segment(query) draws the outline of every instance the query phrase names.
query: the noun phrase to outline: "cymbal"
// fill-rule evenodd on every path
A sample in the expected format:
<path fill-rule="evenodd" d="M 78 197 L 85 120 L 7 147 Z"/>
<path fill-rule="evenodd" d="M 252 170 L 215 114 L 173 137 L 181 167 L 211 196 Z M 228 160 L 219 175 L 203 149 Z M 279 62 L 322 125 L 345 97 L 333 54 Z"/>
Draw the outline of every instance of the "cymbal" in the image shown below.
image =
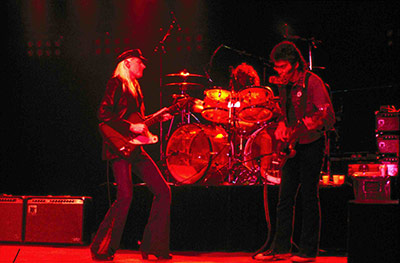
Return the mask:
<path fill-rule="evenodd" d="M 181 71 L 183 72 L 175 73 L 168 74 L 165 76 L 174 76 L 186 78 L 187 77 L 200 77 L 205 78 L 205 76 L 197 74 L 193 74 L 186 71 Z"/>
<path fill-rule="evenodd" d="M 169 83 L 164 85 L 167 86 L 176 86 L 184 88 L 203 88 L 203 85 L 198 83 L 182 82 L 179 82 L 175 83 Z"/>

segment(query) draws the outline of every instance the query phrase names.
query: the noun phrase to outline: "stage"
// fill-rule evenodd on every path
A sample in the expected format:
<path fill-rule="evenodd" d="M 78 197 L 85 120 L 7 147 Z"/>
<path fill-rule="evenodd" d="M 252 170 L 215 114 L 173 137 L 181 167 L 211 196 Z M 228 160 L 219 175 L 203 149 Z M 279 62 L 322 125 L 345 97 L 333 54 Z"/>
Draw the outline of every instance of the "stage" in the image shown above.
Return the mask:
<path fill-rule="evenodd" d="M 268 185 L 269 214 L 271 219 L 271 229 L 268 229 L 264 211 L 262 185 L 232 186 L 209 186 L 193 185 L 179 186 L 171 185 L 172 194 L 170 247 L 174 257 L 173 262 L 253 262 L 251 256 L 266 243 L 268 230 L 273 237 L 275 226 L 275 216 L 279 187 L 275 185 Z M 340 186 L 320 185 L 321 221 L 320 252 L 317 262 L 380 262 L 394 262 L 398 255 L 399 213 L 398 201 L 391 201 L 372 203 L 362 203 L 354 201 L 353 187 L 346 183 Z M 108 207 L 107 189 L 103 187 L 90 198 L 82 198 L 85 202 L 80 206 L 70 204 L 70 200 L 79 197 L 41 197 L 45 199 L 57 200 L 48 209 L 46 214 L 32 215 L 28 207 L 26 214 L 26 226 L 22 231 L 21 242 L 0 242 L 0 262 L 12 262 L 18 252 L 17 262 L 91 262 L 89 247 L 90 237 L 94 234 Z M 152 195 L 144 184 L 134 185 L 134 197 L 120 246 L 115 258 L 114 262 L 141 262 L 138 243 L 142 236 L 152 202 Z M 43 238 L 51 238 L 58 241 L 64 235 L 68 235 L 70 229 L 62 231 L 63 225 L 69 224 L 68 228 L 77 228 L 82 227 L 71 223 L 78 209 L 84 210 L 82 230 L 84 239 L 80 242 L 45 242 Z M 297 203 L 293 243 L 297 243 L 300 235 L 301 217 L 301 203 L 298 198 Z M 32 232 L 32 222 L 27 219 L 33 216 L 37 218 L 36 226 L 51 229 L 48 235 Z M 46 204 L 37 203 L 37 211 L 41 211 Z M 36 198 L 25 196 L 27 204 Z M 111 202 L 115 193 L 115 189 L 111 187 Z M 64 218 L 59 221 L 60 211 Z M 296 252 L 295 244 L 292 252 Z M 69 201 L 62 202 L 63 198 Z M 10 212 L 10 218 L 14 215 Z"/>
<path fill-rule="evenodd" d="M 80 263 L 93 262 L 91 258 L 90 252 L 88 247 L 64 247 L 24 245 L 0 245 L 0 262 L 8 263 L 13 262 L 18 252 L 18 255 L 15 261 L 17 263 L 41 263 L 52 262 L 67 263 L 78 262 Z M 261 262 L 251 259 L 252 254 L 243 252 L 173 252 L 173 259 L 167 262 L 183 262 L 187 263 L 194 262 L 205 262 L 209 263 L 220 262 L 228 262 L 232 263 L 247 262 Z M 133 262 L 149 262 L 154 261 L 156 259 L 142 260 L 140 253 L 138 251 L 126 250 L 118 250 L 113 262 Z M 316 262 L 325 263 L 343 263 L 347 262 L 346 257 L 342 255 L 332 256 L 323 255 L 323 256 L 318 257 Z M 283 263 L 292 262 L 290 261 L 279 261 Z"/>
<path fill-rule="evenodd" d="M 201 138 L 210 145 L 203 148 L 203 141 L 186 147 L 195 157 L 206 156 L 210 168 L 215 156 L 226 156 L 222 145 L 237 145 L 230 134 L 241 133 L 238 160 L 250 156 L 266 140 L 262 133 L 278 123 L 272 116 L 254 119 L 248 110 L 256 106 L 268 114 L 279 94 L 277 85 L 269 81 L 277 73 L 269 58 L 274 46 L 284 40 L 293 41 L 305 58 L 309 69 L 327 84 L 336 118 L 334 131 L 328 133 L 323 172 L 332 175 L 345 175 L 344 185 L 320 185 L 321 218 L 320 255 L 317 262 L 392 262 L 381 257 L 399 258 L 399 209 L 393 204 L 356 204 L 348 165 L 388 163 L 398 165 L 399 151 L 399 80 L 396 68 L 398 44 L 398 4 L 377 1 L 354 2 L 334 1 L 186 1 L 178 0 L 156 1 L 63 1 L 38 0 L 34 1 L 6 1 L 8 22 L 6 75 L 12 84 L 6 89 L 5 138 L 18 138 L 5 140 L 2 149 L 2 180 L 0 194 L 7 196 L 0 206 L 0 218 L 15 227 L 15 231 L 0 221 L 0 229 L 19 242 L 0 238 L 0 262 L 18 262 L 91 262 L 88 246 L 115 195 L 113 183 L 109 198 L 106 183 L 109 167 L 101 158 L 103 139 L 99 132 L 98 108 L 108 82 L 115 69 L 116 58 L 124 51 L 139 48 L 148 61 L 140 83 L 147 116 L 172 105 L 174 99 L 182 95 L 190 96 L 193 105 L 181 110 L 173 121 L 161 123 L 149 128 L 152 133 L 159 136 L 159 143 L 143 146 L 162 171 L 168 182 L 176 182 L 163 169 L 177 170 L 180 163 L 173 161 L 178 152 L 174 146 L 185 146 L 185 136 L 198 129 L 192 128 L 179 137 L 177 132 L 194 123 L 211 133 Z M 197 181 L 190 185 L 172 185 L 171 228 L 170 246 L 176 262 L 250 262 L 250 256 L 265 243 L 268 233 L 273 237 L 279 188 L 276 184 L 268 187 L 271 228 L 267 227 L 262 185 L 197 185 Z M 151 206 L 152 196 L 146 186 L 135 181 L 133 202 L 115 262 L 141 262 L 138 248 Z M 235 95 L 232 91 L 233 69 L 243 63 L 253 66 L 260 79 L 260 88 L 272 90 L 262 107 L 253 101 L 239 106 L 235 100 L 246 101 L 250 85 L 220 107 L 213 107 L 213 93 Z M 33 217 L 42 203 L 33 203 L 29 210 L 26 199 L 13 204 L 8 197 L 49 197 L 90 197 L 73 207 L 67 202 L 57 203 L 34 222 L 25 220 Z M 62 231 L 70 227 L 83 236 L 70 235 L 77 244 L 47 242 L 46 238 L 62 238 L 55 230 Z M 293 241 L 298 243 L 301 223 L 301 200 L 297 201 Z M 399 175 L 393 177 L 391 200 L 399 200 Z M 254 121 L 253 127 L 230 125 L 236 120 Z M 43 235 L 27 227 L 47 226 L 50 231 Z M 231 112 L 228 122 L 218 113 Z M 220 162 L 220 167 L 230 167 L 226 158 Z M 74 212 L 83 218 L 79 223 L 69 219 L 77 219 Z M 63 223 L 56 219 L 65 213 Z"/>
<path fill-rule="evenodd" d="M 171 186 L 172 195 L 171 218 L 171 249 L 177 251 L 224 251 L 237 252 L 242 251 L 253 252 L 260 248 L 266 240 L 268 231 L 264 210 L 262 185 L 242 186 L 209 186 L 187 185 L 185 186 Z M 339 186 L 320 186 L 320 192 L 322 225 L 321 226 L 321 249 L 334 253 L 346 251 L 347 227 L 347 202 L 353 199 L 353 188 L 346 184 Z M 148 216 L 152 199 L 152 195 L 144 185 L 136 185 L 134 189 L 134 196 L 121 244 L 122 248 L 138 249 L 137 243 L 141 238 Z M 107 192 L 105 188 L 93 195 L 93 204 L 95 213 L 93 226 L 98 225 L 106 212 L 108 205 Z M 279 187 L 271 184 L 268 188 L 269 205 L 272 231 L 275 227 L 275 213 L 278 196 Z M 300 200 L 298 200 L 294 237 L 295 241 L 299 238 L 301 222 L 301 209 Z M 110 191 L 113 197 L 114 191 Z"/>

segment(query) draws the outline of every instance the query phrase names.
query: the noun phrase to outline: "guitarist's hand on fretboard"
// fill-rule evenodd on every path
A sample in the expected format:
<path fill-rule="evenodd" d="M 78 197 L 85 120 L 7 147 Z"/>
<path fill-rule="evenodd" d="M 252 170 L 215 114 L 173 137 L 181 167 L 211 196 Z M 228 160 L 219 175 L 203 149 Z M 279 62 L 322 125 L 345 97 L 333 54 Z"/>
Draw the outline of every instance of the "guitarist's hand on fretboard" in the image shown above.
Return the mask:
<path fill-rule="evenodd" d="M 162 121 L 161 119 L 162 122 L 167 121 L 173 118 L 173 116 L 171 114 L 167 113 L 166 113 L 162 115 Z"/>

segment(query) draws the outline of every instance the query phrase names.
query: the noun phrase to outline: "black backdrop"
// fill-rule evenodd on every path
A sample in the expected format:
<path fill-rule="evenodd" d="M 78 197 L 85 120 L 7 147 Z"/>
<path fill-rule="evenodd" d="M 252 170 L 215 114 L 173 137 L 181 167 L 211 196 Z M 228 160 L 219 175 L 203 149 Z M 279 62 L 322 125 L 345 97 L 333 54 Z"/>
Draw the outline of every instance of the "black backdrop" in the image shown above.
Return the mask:
<path fill-rule="evenodd" d="M 395 3 L 374 2 L 310 1 L 305 2 L 273 1 L 144 1 L 140 4 L 133 1 L 7 1 L 7 39 L 5 71 L 3 83 L 3 140 L 1 164 L 2 174 L 0 193 L 17 194 L 61 194 L 80 195 L 89 194 L 106 179 L 106 164 L 101 159 L 101 138 L 97 131 L 96 110 L 107 80 L 113 71 L 116 49 L 140 47 L 149 61 L 142 83 L 148 114 L 160 108 L 159 95 L 160 55 L 153 50 L 165 33 L 171 20 L 170 11 L 174 12 L 182 31 L 178 32 L 174 29 L 165 44 L 166 54 L 162 55 L 162 73 L 177 72 L 185 68 L 194 73 L 203 74 L 213 52 L 222 44 L 253 55 L 249 57 L 225 48 L 220 49 L 215 56 L 209 71 L 215 85 L 226 87 L 230 67 L 244 61 L 254 65 L 260 75 L 272 75 L 272 70 L 258 58 L 267 58 L 272 47 L 282 39 L 283 25 L 287 22 L 289 34 L 309 38 L 314 37 L 321 42 L 316 49 L 312 49 L 315 71 L 332 87 L 332 96 L 338 116 L 337 130 L 340 137 L 335 147 L 338 153 L 363 151 L 376 152 L 374 132 L 374 111 L 378 110 L 380 105 L 394 105 L 398 106 L 399 84 L 397 71 L 399 36 L 398 20 L 399 8 Z M 170 95 L 178 90 L 163 88 L 163 105 L 171 101 Z M 155 160 L 159 160 L 159 145 L 146 147 Z M 296 41 L 307 60 L 308 43 Z M 36 55 L 39 49 L 52 51 L 51 55 Z M 193 96 L 202 99 L 202 91 L 193 91 Z M 51 47 L 46 47 L 46 40 L 51 40 Z M 38 47 L 37 40 L 43 40 L 42 46 Z M 159 128 L 153 127 L 153 132 L 157 133 Z M 54 44 L 59 39 L 60 47 Z M 54 55 L 58 48 L 61 54 Z"/>

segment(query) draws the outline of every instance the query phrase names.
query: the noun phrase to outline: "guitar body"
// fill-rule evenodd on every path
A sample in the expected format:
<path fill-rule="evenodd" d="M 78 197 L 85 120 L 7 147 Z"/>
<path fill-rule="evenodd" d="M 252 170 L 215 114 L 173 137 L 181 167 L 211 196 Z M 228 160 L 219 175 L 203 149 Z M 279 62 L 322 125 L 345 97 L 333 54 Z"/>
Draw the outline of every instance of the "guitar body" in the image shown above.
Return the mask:
<path fill-rule="evenodd" d="M 307 129 L 302 120 L 299 120 L 296 125 L 288 130 L 288 140 L 284 142 L 280 140 L 277 145 L 277 151 L 274 157 L 272 162 L 275 170 L 279 170 L 283 167 L 288 159 L 292 158 L 296 155 L 295 146 L 301 134 L 307 133 Z M 316 122 L 322 119 L 326 114 L 326 110 L 328 106 L 324 106 L 319 109 L 312 118 Z"/>
<path fill-rule="evenodd" d="M 272 163 L 274 171 L 275 170 L 281 170 L 282 168 L 285 164 L 288 159 L 292 158 L 296 155 L 295 146 L 297 139 L 294 135 L 297 134 L 296 130 L 292 130 L 290 133 L 289 140 L 284 142 L 282 141 L 278 141 L 277 144 L 277 148 L 276 153 L 273 154 L 273 158 Z"/>
<path fill-rule="evenodd" d="M 116 122 L 112 122 L 112 124 L 100 123 L 99 126 L 100 132 L 104 139 L 112 149 L 116 153 L 120 155 L 121 157 L 126 159 L 130 157 L 135 148 L 140 145 L 153 144 L 158 142 L 158 137 L 150 133 L 148 130 L 146 134 L 136 134 L 132 133 L 129 129 L 131 123 L 143 123 L 144 121 L 138 113 L 134 113 L 128 117 L 128 120 L 123 120 Z"/>
<path fill-rule="evenodd" d="M 148 127 L 162 120 L 163 113 L 172 113 L 178 109 L 182 108 L 188 101 L 188 99 L 183 99 L 170 107 L 162 109 L 148 118 L 144 120 L 139 113 L 132 113 L 126 120 L 113 121 L 106 123 L 99 123 L 99 129 L 103 138 L 112 149 L 116 153 L 124 159 L 129 159 L 136 148 L 140 145 L 154 144 L 158 142 L 158 136 L 153 134 L 149 130 L 144 134 L 135 134 L 130 131 L 130 123 L 144 123 Z"/>

